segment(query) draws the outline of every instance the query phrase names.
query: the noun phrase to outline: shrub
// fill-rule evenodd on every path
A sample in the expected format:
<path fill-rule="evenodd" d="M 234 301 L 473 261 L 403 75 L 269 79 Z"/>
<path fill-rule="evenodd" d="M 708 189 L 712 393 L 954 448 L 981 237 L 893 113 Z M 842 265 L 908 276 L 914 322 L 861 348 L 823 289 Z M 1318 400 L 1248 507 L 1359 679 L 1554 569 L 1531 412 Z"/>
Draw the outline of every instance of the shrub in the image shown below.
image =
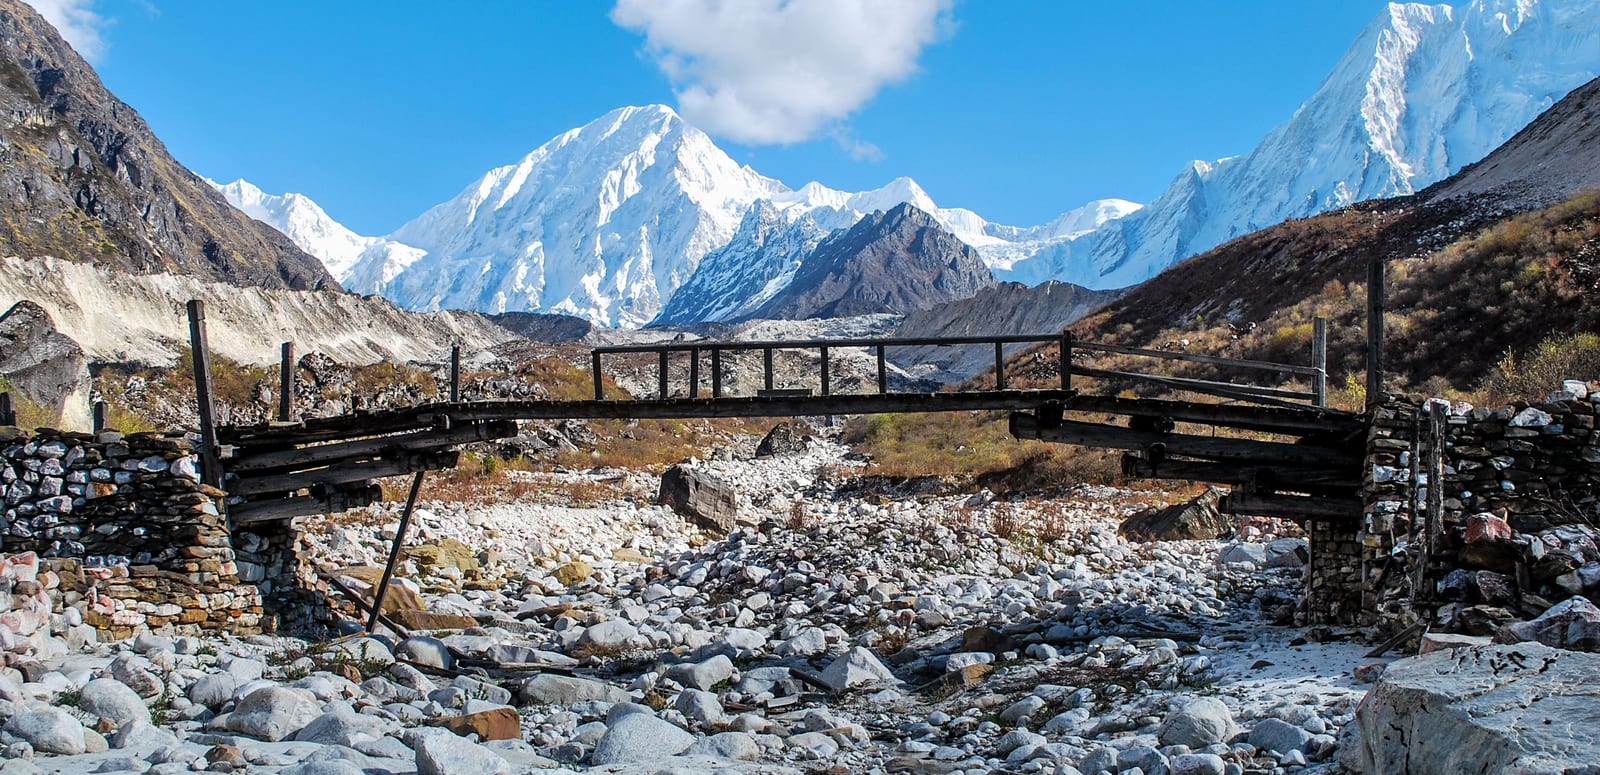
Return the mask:
<path fill-rule="evenodd" d="M 1504 355 L 1484 386 L 1485 391 L 1497 404 L 1516 400 L 1537 401 L 1561 386 L 1563 379 L 1595 380 L 1600 377 L 1600 336 L 1592 333 L 1548 336 L 1520 358 L 1510 351 Z"/>

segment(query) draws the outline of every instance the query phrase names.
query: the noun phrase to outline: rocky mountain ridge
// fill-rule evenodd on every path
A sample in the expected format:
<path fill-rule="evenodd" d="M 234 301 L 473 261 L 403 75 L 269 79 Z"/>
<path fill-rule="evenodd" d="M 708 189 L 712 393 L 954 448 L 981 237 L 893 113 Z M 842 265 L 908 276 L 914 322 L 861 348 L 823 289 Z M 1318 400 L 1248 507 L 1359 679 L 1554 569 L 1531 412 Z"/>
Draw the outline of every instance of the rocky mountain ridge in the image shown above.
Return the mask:
<path fill-rule="evenodd" d="M 34 10 L 18 0 L 2 0 L 0 8 L 0 170 L 0 254 L 33 258 L 46 255 L 134 272 L 179 272 L 208 280 L 255 286 L 306 289 L 339 287 L 321 263 L 283 235 L 235 210 L 199 178 L 174 160 L 137 112 L 107 91 L 91 67 Z"/>

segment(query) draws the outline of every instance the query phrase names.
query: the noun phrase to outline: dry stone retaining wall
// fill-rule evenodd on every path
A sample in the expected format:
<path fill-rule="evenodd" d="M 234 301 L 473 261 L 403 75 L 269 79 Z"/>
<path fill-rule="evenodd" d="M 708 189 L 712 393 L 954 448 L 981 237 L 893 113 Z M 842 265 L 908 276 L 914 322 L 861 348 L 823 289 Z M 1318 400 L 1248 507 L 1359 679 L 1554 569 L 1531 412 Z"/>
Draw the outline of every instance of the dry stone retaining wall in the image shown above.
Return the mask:
<path fill-rule="evenodd" d="M 201 483 L 193 444 L 182 435 L 101 433 L 97 436 L 41 429 L 32 436 L 11 428 L 0 428 L 0 489 L 5 501 L 0 519 L 0 539 L 7 554 L 37 553 L 42 567 L 59 579 L 55 607 L 77 607 L 84 621 L 112 637 L 124 637 L 145 629 L 167 629 L 184 635 L 208 629 L 250 634 L 263 628 L 263 592 L 253 582 L 267 577 L 265 563 L 293 562 L 291 543 L 278 537 L 279 552 L 270 550 L 274 539 L 259 535 L 249 541 L 253 563 L 241 563 L 227 524 L 217 504 L 224 493 Z"/>
<path fill-rule="evenodd" d="M 1364 476 L 1364 520 L 1353 530 L 1341 535 L 1335 525 L 1317 525 L 1308 609 L 1328 620 L 1394 631 L 1426 619 L 1434 630 L 1491 634 L 1506 622 L 1535 616 L 1554 602 L 1576 594 L 1600 595 L 1600 450 L 1600 435 L 1595 434 L 1596 398 L 1582 382 L 1571 382 L 1545 402 L 1492 409 L 1438 402 L 1443 411 L 1440 490 L 1429 499 L 1430 402 L 1408 399 L 1394 400 L 1376 409 L 1369 430 Z"/>

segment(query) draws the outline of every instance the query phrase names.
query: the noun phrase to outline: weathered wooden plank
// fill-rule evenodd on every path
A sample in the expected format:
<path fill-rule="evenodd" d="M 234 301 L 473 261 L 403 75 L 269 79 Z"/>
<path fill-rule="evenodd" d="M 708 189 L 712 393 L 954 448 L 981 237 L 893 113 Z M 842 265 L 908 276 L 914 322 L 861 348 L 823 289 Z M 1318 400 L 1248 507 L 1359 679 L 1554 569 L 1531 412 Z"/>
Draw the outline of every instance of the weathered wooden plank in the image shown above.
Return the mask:
<path fill-rule="evenodd" d="M 1169 418 L 1177 422 L 1199 423 L 1288 435 L 1364 433 L 1365 426 L 1360 417 L 1351 413 L 1310 407 L 1269 407 L 1203 403 L 1162 399 L 1141 399 L 1079 394 L 1065 402 L 1065 409 L 1077 412 L 1103 413 L 1152 418 Z"/>
<path fill-rule="evenodd" d="M 334 461 L 377 456 L 388 450 L 418 451 L 513 436 L 518 432 L 514 420 L 489 420 L 461 424 L 446 431 L 419 431 L 346 442 L 330 443 L 252 454 L 247 451 L 237 452 L 229 467 L 232 472 L 240 474 L 327 465 Z"/>
<path fill-rule="evenodd" d="M 1313 376 L 1318 372 L 1314 366 L 1302 366 L 1244 359 L 1238 359 L 1185 352 L 1158 350 L 1082 341 L 1078 339 L 1073 346 L 1081 350 L 1134 355 L 1171 360 L 1176 360 L 1253 369 L 1308 376 Z"/>
<path fill-rule="evenodd" d="M 1290 519 L 1316 519 L 1355 520 L 1361 518 L 1363 506 L 1359 499 L 1351 497 L 1296 496 L 1277 494 L 1264 494 L 1235 491 L 1220 499 L 1219 510 L 1230 514 L 1274 517 Z"/>
<path fill-rule="evenodd" d="M 381 488 L 368 482 L 367 486 L 340 490 L 325 496 L 293 496 L 285 498 L 246 502 L 228 507 L 228 516 L 233 526 L 238 527 L 262 522 L 289 519 L 296 517 L 337 513 L 373 504 L 382 501 Z"/>
<path fill-rule="evenodd" d="M 1130 477 L 1181 480 L 1247 486 L 1258 491 L 1284 490 L 1325 494 L 1335 492 L 1352 493 L 1361 485 L 1358 467 L 1346 469 L 1298 466 L 1241 465 L 1237 463 L 1203 462 L 1180 460 L 1165 460 L 1156 464 L 1127 453 L 1123 458 L 1123 474 Z"/>
<path fill-rule="evenodd" d="M 1064 421 L 1057 427 L 1041 427 L 1035 415 L 1016 413 L 1011 416 L 1010 431 L 1014 437 L 1102 448 L 1145 451 L 1158 447 L 1164 455 L 1199 458 L 1205 460 L 1312 466 L 1356 466 L 1357 455 L 1344 450 L 1312 445 L 1154 432 L 1074 421 Z"/>
<path fill-rule="evenodd" d="M 314 470 L 257 477 L 242 477 L 225 488 L 231 494 L 248 496 L 271 493 L 287 493 L 319 485 L 335 485 L 350 482 L 452 467 L 459 461 L 459 451 L 448 450 L 403 454 L 387 458 L 346 462 Z"/>
<path fill-rule="evenodd" d="M 1310 401 L 1315 398 L 1311 392 L 1189 378 L 1146 374 L 1073 365 L 1073 373 L 1104 379 L 1119 379 L 1145 382 L 1194 391 L 1247 399 L 1260 397 Z"/>

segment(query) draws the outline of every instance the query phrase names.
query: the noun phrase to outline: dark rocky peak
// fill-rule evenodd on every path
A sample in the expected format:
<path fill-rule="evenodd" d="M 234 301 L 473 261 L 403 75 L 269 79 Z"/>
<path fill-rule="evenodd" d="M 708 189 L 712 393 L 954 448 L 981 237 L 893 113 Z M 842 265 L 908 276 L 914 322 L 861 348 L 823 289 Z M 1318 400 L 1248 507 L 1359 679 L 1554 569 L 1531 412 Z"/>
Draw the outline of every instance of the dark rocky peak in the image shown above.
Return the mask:
<path fill-rule="evenodd" d="M 939 225 L 929 214 L 906 202 L 893 208 L 865 216 L 852 227 L 829 236 L 802 263 L 789 287 L 747 317 L 797 319 L 884 313 L 904 313 L 971 296 L 997 282 L 975 250 Z"/>
<path fill-rule="evenodd" d="M 171 272 L 242 285 L 304 289 L 339 287 L 320 262 L 299 249 L 284 235 L 233 208 L 203 180 L 176 161 L 137 112 L 108 92 L 92 68 L 31 8 L 18 0 L 0 0 L 0 159 L 0 253 L 32 258 L 48 255 L 140 272 Z"/>

